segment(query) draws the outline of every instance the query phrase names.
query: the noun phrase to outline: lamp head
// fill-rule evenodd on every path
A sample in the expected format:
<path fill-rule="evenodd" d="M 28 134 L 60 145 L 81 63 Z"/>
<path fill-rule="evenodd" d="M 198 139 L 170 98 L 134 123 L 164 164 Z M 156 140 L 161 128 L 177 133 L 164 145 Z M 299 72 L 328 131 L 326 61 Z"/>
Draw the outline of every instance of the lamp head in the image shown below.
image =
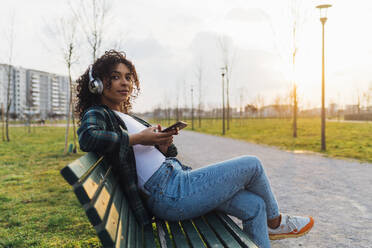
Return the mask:
<path fill-rule="evenodd" d="M 226 67 L 221 67 L 220 70 L 221 68 L 221 72 L 222 76 L 224 76 L 226 71 Z"/>
<path fill-rule="evenodd" d="M 320 15 L 321 21 L 322 19 L 327 20 L 327 12 L 328 8 L 329 8 L 333 5 L 327 4 L 321 4 L 323 5 L 319 5 L 315 7 L 318 8 L 320 11 Z"/>

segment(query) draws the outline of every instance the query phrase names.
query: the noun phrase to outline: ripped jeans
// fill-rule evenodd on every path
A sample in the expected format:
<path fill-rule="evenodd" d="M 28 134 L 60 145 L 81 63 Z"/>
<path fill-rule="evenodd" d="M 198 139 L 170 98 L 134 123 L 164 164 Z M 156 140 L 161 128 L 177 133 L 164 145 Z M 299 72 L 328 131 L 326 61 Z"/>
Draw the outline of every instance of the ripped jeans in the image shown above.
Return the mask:
<path fill-rule="evenodd" d="M 258 246 L 263 248 L 270 247 L 267 225 L 267 219 L 272 219 L 279 216 L 278 204 L 271 190 L 270 185 L 260 161 L 257 157 L 251 156 L 242 156 L 193 170 L 189 170 L 185 167 L 175 158 L 167 158 L 158 170 L 149 179 L 144 186 L 150 195 L 147 201 L 148 208 L 152 211 L 154 215 L 160 218 L 173 221 L 194 218 L 205 214 L 215 209 L 236 217 L 242 220 L 243 225 L 243 229 L 248 235 Z"/>

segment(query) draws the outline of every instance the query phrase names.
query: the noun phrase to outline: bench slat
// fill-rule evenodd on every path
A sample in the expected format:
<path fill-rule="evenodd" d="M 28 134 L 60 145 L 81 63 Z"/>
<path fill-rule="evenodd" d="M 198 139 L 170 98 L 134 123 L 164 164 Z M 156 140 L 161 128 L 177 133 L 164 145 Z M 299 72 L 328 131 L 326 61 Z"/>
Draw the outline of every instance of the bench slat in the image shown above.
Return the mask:
<path fill-rule="evenodd" d="M 139 248 L 143 248 L 143 229 L 141 225 L 140 226 L 136 220 L 136 247 Z"/>
<path fill-rule="evenodd" d="M 149 224 L 144 227 L 144 243 L 146 248 L 149 247 L 156 247 L 156 245 L 154 237 L 153 228 L 151 224 Z"/>
<path fill-rule="evenodd" d="M 205 247 L 205 246 L 202 240 L 194 226 L 190 220 L 185 220 L 180 222 L 185 233 L 186 234 L 188 239 L 192 246 L 192 247 L 196 248 Z"/>
<path fill-rule="evenodd" d="M 164 220 L 157 219 L 156 221 L 157 231 L 159 241 L 160 245 L 163 248 L 170 247 L 174 246 L 172 244 L 172 242 L 169 236 L 168 230 L 164 221 Z"/>
<path fill-rule="evenodd" d="M 108 174 L 111 173 L 111 167 L 109 170 L 104 162 L 100 162 L 94 169 L 87 177 L 84 181 L 80 183 L 80 182 L 74 184 L 74 191 L 81 204 L 83 205 L 91 201 L 93 198 L 98 189 L 101 185 L 105 178 L 107 178 Z"/>
<path fill-rule="evenodd" d="M 249 238 L 246 233 L 244 233 L 242 229 L 230 218 L 225 214 L 218 212 L 217 214 L 221 221 L 239 243 L 244 247 L 254 248 L 258 248 Z"/>
<path fill-rule="evenodd" d="M 228 247 L 232 247 L 236 248 L 241 247 L 239 243 L 235 240 L 233 236 L 227 231 L 225 227 L 218 218 L 215 213 L 207 213 L 209 214 L 205 215 L 205 219 L 208 223 L 211 228 L 212 228 L 224 245 Z"/>
<path fill-rule="evenodd" d="M 174 221 L 168 221 L 168 222 L 172 236 L 173 236 L 173 240 L 175 243 L 177 248 L 185 248 L 189 247 L 187 240 L 181 229 L 181 228 L 178 222 Z"/>
<path fill-rule="evenodd" d="M 108 205 L 112 196 L 114 189 L 118 184 L 114 181 L 110 180 L 114 176 L 110 175 L 109 176 L 106 181 L 104 181 L 102 186 L 97 193 L 97 196 L 89 203 L 84 205 L 85 210 L 88 217 L 92 225 L 95 226 L 99 224 L 103 221 L 107 208 Z"/>
<path fill-rule="evenodd" d="M 127 240 L 128 222 L 128 218 L 129 208 L 128 203 L 125 197 L 124 195 L 121 209 L 119 226 L 118 235 L 116 239 L 116 243 L 115 247 L 118 248 L 126 248 Z"/>
<path fill-rule="evenodd" d="M 72 185 L 76 183 L 96 162 L 103 159 L 103 157 L 100 157 L 96 154 L 91 152 L 86 154 L 78 159 L 74 160 L 73 162 L 69 164 L 61 170 L 61 174 L 70 185 Z"/>
<path fill-rule="evenodd" d="M 216 235 L 204 221 L 202 218 L 203 217 L 199 217 L 195 219 L 193 219 L 193 221 L 199 232 L 202 236 L 206 244 L 210 247 L 223 247 L 222 243 L 219 241 Z"/>
<path fill-rule="evenodd" d="M 110 246 L 111 248 L 115 244 L 118 228 L 118 223 L 120 222 L 119 218 L 119 214 L 121 210 L 122 200 L 123 196 L 122 192 L 118 186 L 114 194 L 113 198 L 110 204 L 109 204 L 107 216 L 105 218 L 104 222 L 97 226 L 96 225 L 96 230 L 99 237 L 102 243 L 105 247 Z"/>
<path fill-rule="evenodd" d="M 128 240 L 127 247 L 129 248 L 135 247 L 136 240 L 135 239 L 135 228 L 136 224 L 135 221 L 136 221 L 134 216 L 132 212 L 133 211 L 129 211 L 129 215 L 128 234 Z"/>

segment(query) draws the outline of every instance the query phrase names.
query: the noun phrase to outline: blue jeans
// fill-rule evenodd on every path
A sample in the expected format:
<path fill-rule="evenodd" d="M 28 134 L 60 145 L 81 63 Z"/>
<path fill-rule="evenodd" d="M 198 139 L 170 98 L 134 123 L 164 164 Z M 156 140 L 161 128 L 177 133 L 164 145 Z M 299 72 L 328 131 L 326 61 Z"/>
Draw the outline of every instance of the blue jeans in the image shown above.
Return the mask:
<path fill-rule="evenodd" d="M 237 217 L 242 220 L 244 230 L 256 244 L 263 248 L 270 247 L 267 225 L 267 219 L 272 219 L 279 216 L 278 204 L 271 190 L 270 185 L 260 161 L 255 156 L 243 156 L 214 164 L 194 170 L 188 170 L 175 158 L 168 158 L 143 186 L 151 195 L 147 201 L 147 205 L 154 215 L 160 218 L 174 221 L 193 218 L 203 215 L 215 209 Z"/>

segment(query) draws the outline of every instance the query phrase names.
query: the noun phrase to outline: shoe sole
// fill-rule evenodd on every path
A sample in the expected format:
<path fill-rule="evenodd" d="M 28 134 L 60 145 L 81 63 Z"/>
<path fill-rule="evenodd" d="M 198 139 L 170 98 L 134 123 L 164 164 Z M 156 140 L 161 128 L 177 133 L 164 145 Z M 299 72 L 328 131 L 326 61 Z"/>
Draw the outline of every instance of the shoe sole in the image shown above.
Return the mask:
<path fill-rule="evenodd" d="M 278 240 L 288 238 L 297 238 L 302 236 L 308 233 L 312 228 L 314 224 L 314 220 L 311 216 L 310 218 L 310 222 L 301 230 L 305 230 L 303 232 L 295 233 L 280 234 L 274 235 L 269 235 L 270 240 Z"/>

